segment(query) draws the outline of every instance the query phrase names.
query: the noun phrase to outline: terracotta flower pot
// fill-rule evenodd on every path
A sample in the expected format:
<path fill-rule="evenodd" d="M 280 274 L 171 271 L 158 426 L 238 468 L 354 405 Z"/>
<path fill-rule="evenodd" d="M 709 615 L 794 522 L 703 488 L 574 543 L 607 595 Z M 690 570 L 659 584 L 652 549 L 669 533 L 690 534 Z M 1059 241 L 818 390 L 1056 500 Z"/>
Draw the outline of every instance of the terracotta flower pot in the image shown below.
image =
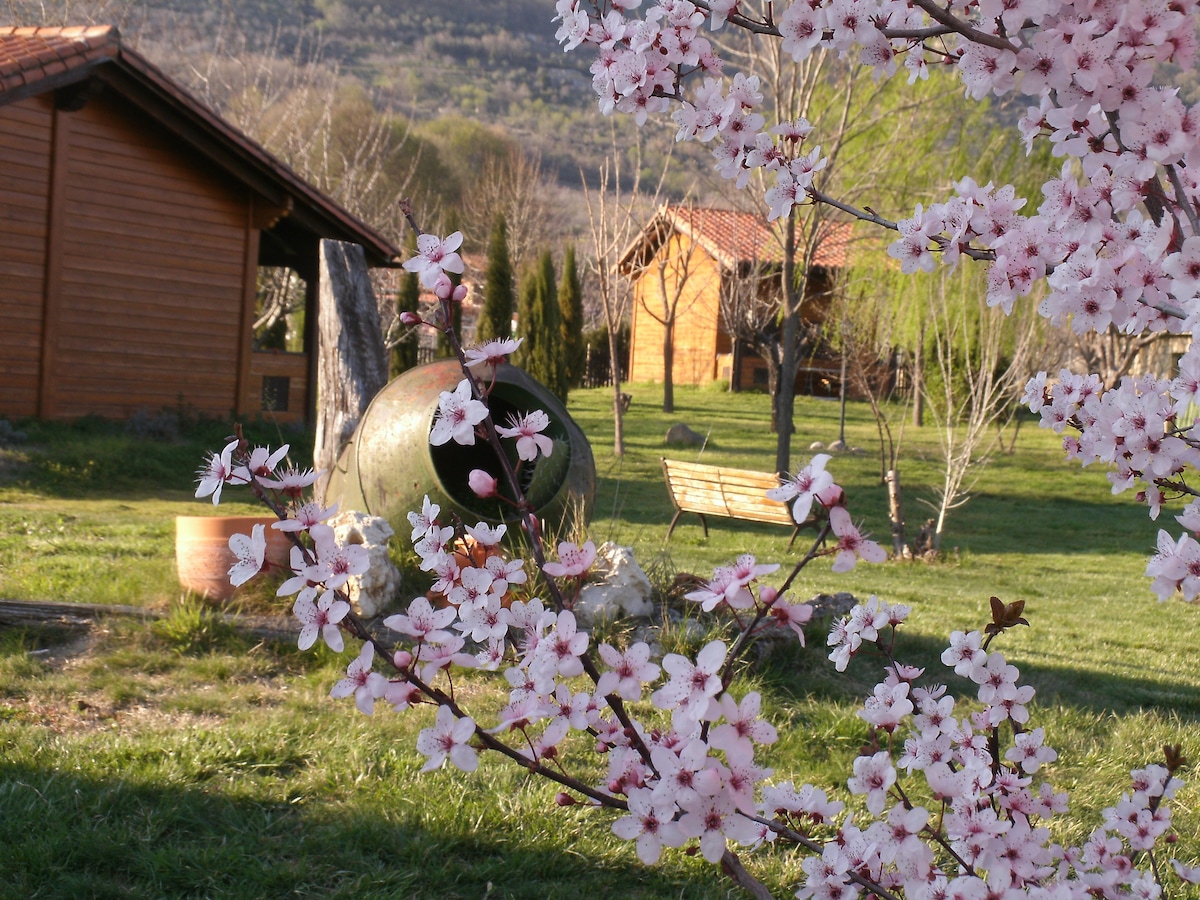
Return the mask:
<path fill-rule="evenodd" d="M 230 583 L 228 572 L 237 559 L 229 548 L 229 536 L 239 533 L 249 535 L 256 523 L 266 525 L 267 548 L 266 559 L 277 565 L 289 564 L 291 543 L 285 534 L 269 527 L 276 519 L 272 517 L 242 516 L 177 516 L 176 521 L 176 557 L 180 585 L 211 600 L 226 600 L 233 596 L 235 589 Z"/>

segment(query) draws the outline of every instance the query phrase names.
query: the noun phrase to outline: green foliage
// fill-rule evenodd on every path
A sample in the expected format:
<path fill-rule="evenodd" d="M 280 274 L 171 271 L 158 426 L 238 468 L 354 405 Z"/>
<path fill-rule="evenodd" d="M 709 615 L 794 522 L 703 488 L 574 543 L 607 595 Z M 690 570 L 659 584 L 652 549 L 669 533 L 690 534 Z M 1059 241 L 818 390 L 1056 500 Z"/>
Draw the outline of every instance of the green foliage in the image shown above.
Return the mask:
<path fill-rule="evenodd" d="M 586 347 L 583 336 L 583 308 L 582 289 L 578 271 L 574 244 L 568 244 L 565 253 L 562 278 L 559 285 L 557 298 L 561 319 L 562 351 L 566 371 L 565 375 L 567 384 L 573 388 L 582 384 L 586 359 Z"/>
<path fill-rule="evenodd" d="M 390 363 L 390 377 L 394 377 L 416 366 L 418 357 L 418 342 L 419 332 L 417 327 L 398 325 L 401 330 L 399 343 L 392 349 Z M 419 312 L 420 287 L 419 276 L 414 272 L 407 272 L 401 277 L 396 299 L 396 311 L 397 317 L 406 312 L 415 313 Z M 407 249 L 410 255 L 415 249 L 415 238 L 411 238 Z"/>
<path fill-rule="evenodd" d="M 506 339 L 512 336 L 512 321 L 515 303 L 512 266 L 508 245 L 506 220 L 502 213 L 497 212 L 488 244 L 487 266 L 483 291 L 483 302 L 476 328 L 476 340 L 480 342 L 496 339 Z"/>
<path fill-rule="evenodd" d="M 541 253 L 537 265 L 528 269 L 522 281 L 519 299 L 518 330 L 524 340 L 518 352 L 516 363 L 532 377 L 542 384 L 565 403 L 567 395 L 564 360 L 562 350 L 560 314 L 555 291 L 555 276 L 552 256 L 548 250 Z"/>

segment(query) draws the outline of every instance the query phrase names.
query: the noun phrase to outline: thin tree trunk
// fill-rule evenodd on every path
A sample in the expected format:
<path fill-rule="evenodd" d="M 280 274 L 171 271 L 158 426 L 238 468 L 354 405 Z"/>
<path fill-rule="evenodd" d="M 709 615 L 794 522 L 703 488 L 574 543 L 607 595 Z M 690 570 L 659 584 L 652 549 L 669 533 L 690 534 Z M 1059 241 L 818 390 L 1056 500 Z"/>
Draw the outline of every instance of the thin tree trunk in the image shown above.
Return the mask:
<path fill-rule="evenodd" d="M 674 409 L 673 396 L 673 373 L 674 351 L 673 342 L 674 320 L 670 319 L 664 327 L 663 362 L 664 390 L 662 410 L 665 413 L 673 413 Z"/>
<path fill-rule="evenodd" d="M 922 324 L 918 337 L 914 354 L 912 368 L 912 382 L 911 389 L 913 393 L 912 424 L 916 427 L 923 427 L 924 411 L 924 392 L 923 388 L 924 372 L 923 348 L 924 344 L 924 325 Z"/>
<path fill-rule="evenodd" d="M 907 556 L 904 515 L 903 510 L 899 470 L 891 469 L 886 474 L 886 479 L 889 504 L 889 514 L 893 543 L 893 556 L 898 559 Z"/>
<path fill-rule="evenodd" d="M 618 330 L 610 320 L 608 331 L 608 337 L 610 360 L 610 370 L 613 389 L 613 403 L 614 425 L 613 455 L 619 457 L 624 456 L 623 425 L 623 407 L 620 387 L 622 374 L 620 362 Z"/>
<path fill-rule="evenodd" d="M 318 398 L 314 460 L 314 466 L 322 475 L 316 486 L 318 496 L 323 499 L 326 485 L 343 447 L 350 439 L 370 401 L 388 381 L 388 364 L 380 316 L 370 281 L 363 247 L 323 239 L 320 249 L 317 356 L 318 360 L 317 394 Z"/>
<path fill-rule="evenodd" d="M 785 478 L 790 468 L 790 447 L 794 424 L 794 404 L 796 371 L 798 366 L 797 351 L 801 298 L 796 296 L 795 277 L 795 255 L 796 251 L 795 214 L 794 208 L 789 214 L 786 230 L 782 278 L 782 285 L 784 309 L 780 370 L 776 387 L 776 424 L 777 428 L 776 473 Z"/>

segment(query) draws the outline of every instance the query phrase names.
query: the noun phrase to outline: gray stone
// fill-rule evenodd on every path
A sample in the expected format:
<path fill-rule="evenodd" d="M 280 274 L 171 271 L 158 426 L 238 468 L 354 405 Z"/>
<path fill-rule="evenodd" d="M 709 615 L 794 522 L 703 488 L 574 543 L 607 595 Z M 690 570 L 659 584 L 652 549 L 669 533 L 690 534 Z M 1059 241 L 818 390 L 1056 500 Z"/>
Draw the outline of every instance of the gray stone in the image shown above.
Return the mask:
<path fill-rule="evenodd" d="M 360 544 L 367 549 L 370 562 L 369 567 L 363 575 L 351 577 L 347 584 L 347 594 L 362 616 L 368 618 L 375 616 L 389 607 L 395 599 L 401 584 L 401 574 L 388 555 L 388 541 L 395 534 L 386 519 L 355 510 L 347 510 L 332 517 L 327 523 L 334 529 L 335 538 L 340 545 Z"/>
<path fill-rule="evenodd" d="M 813 441 L 809 446 L 808 450 L 823 450 L 827 448 L 824 442 L 817 440 L 819 441 Z"/>
<path fill-rule="evenodd" d="M 706 437 L 694 431 L 684 423 L 677 423 L 669 428 L 666 434 L 665 441 L 666 445 L 694 447 L 699 447 L 705 445 Z"/>
<path fill-rule="evenodd" d="M 609 541 L 598 547 L 594 570 L 599 580 L 583 586 L 575 602 L 574 613 L 577 619 L 588 625 L 600 619 L 650 616 L 654 609 L 651 599 L 652 588 L 648 578 L 635 559 L 631 548 L 617 546 Z"/>
<path fill-rule="evenodd" d="M 833 594 L 818 594 L 806 602 L 813 607 L 813 619 L 839 619 L 849 614 L 851 610 L 859 604 L 858 599 L 852 594 L 848 592 L 840 592 Z"/>
<path fill-rule="evenodd" d="M 847 444 L 841 440 L 836 440 L 828 445 L 828 449 L 835 451 L 842 451 L 847 449 Z"/>

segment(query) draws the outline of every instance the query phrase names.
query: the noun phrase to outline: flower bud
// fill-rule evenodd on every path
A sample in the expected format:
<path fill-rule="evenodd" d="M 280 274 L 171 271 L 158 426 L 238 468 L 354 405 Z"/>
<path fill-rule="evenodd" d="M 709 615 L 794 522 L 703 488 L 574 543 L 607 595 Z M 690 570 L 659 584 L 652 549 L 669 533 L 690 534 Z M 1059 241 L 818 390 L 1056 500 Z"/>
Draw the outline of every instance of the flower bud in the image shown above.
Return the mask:
<path fill-rule="evenodd" d="M 474 469 L 469 472 L 468 483 L 470 488 L 479 498 L 488 498 L 496 496 L 498 487 L 497 479 L 480 469 Z"/>
<path fill-rule="evenodd" d="M 466 285 L 458 284 L 460 285 L 455 286 L 450 296 L 451 301 L 457 303 L 462 303 L 465 299 L 469 290 Z"/>
<path fill-rule="evenodd" d="M 565 792 L 559 792 L 556 794 L 555 801 L 556 805 L 560 807 L 567 807 L 575 805 L 579 802 Z"/>
<path fill-rule="evenodd" d="M 401 650 L 394 654 L 393 662 L 398 669 L 402 670 L 406 670 L 410 668 L 413 662 L 413 656 L 409 651 Z"/>
<path fill-rule="evenodd" d="M 454 286 L 449 277 L 443 272 L 437 278 L 433 287 L 433 291 L 440 300 L 446 300 L 450 299 L 454 291 Z"/>
<path fill-rule="evenodd" d="M 421 317 L 416 313 L 409 311 L 405 311 L 400 314 L 399 319 L 402 325 L 410 326 L 420 324 L 422 321 Z"/>

